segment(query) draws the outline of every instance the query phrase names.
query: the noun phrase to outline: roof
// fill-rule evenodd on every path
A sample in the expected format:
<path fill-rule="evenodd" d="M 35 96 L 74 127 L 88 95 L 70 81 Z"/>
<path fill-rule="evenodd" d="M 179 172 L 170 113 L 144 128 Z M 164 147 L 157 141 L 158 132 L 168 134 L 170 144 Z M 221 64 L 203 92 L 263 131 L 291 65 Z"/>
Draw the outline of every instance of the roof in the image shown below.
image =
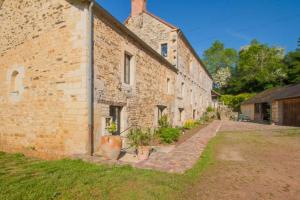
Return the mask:
<path fill-rule="evenodd" d="M 132 39 L 147 51 L 152 54 L 155 58 L 166 65 L 167 65 L 167 67 L 176 72 L 178 72 L 178 69 L 166 59 L 156 51 L 139 37 L 134 33 L 130 30 L 123 24 L 114 17 L 105 9 L 101 6 L 100 5 L 100 4 L 93 0 L 82 0 L 80 1 L 87 2 L 94 2 L 94 11 L 95 11 L 99 14 L 106 19 L 114 26 L 120 31 Z M 70 1 L 72 0 L 68 0 Z"/>
<path fill-rule="evenodd" d="M 143 11 L 143 13 L 145 13 L 156 19 L 167 26 L 173 29 L 178 30 L 179 28 L 169 23 L 157 16 L 147 11 Z M 130 14 L 128 17 L 124 22 L 125 25 L 129 20 L 131 16 Z"/>
<path fill-rule="evenodd" d="M 262 103 L 266 102 L 270 103 L 275 100 L 279 100 L 293 98 L 300 97 L 300 84 L 295 84 L 293 85 L 288 85 L 288 86 L 272 88 L 259 93 L 250 99 L 242 103 L 243 105 L 248 104 Z"/>
<path fill-rule="evenodd" d="M 213 80 L 212 76 L 211 75 L 207 69 L 205 65 L 199 56 L 196 52 L 194 48 L 193 48 L 191 44 L 181 29 L 169 23 L 157 16 L 147 11 L 144 11 L 144 12 L 167 26 L 177 31 L 179 36 L 180 36 L 187 45 L 188 47 L 191 51 L 194 56 L 197 60 L 203 67 L 208 76 Z M 130 18 L 132 16 L 129 16 L 125 21 L 124 23 L 126 24 Z"/>

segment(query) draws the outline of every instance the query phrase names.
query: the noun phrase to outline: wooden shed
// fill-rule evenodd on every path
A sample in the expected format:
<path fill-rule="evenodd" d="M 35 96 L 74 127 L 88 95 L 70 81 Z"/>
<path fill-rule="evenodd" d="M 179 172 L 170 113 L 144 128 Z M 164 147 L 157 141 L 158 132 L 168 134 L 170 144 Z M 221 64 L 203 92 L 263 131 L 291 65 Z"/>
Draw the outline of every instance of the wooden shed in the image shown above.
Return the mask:
<path fill-rule="evenodd" d="M 294 126 L 300 126 L 300 84 L 294 84 L 296 85 L 291 85 L 269 89 L 262 92 L 258 94 L 252 98 L 242 103 L 241 108 L 242 113 L 247 116 L 253 121 L 262 122 L 269 122 L 274 123 L 279 125 Z"/>

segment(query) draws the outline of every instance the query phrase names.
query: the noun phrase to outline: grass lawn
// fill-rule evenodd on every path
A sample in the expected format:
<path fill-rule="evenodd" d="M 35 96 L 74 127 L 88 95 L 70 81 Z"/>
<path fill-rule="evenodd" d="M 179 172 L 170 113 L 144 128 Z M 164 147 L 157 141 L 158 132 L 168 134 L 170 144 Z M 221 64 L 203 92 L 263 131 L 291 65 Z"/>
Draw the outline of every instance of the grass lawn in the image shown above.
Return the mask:
<path fill-rule="evenodd" d="M 95 165 L 76 160 L 43 161 L 24 157 L 24 155 L 0 153 L 0 200 L 15 199 L 19 200 L 26 199 L 108 199 L 112 200 L 119 199 L 125 200 L 170 199 L 195 199 L 238 200 L 267 199 L 278 200 L 287 199 L 291 200 L 299 198 L 300 194 L 300 129 L 293 130 L 269 130 L 245 132 L 223 132 L 210 141 L 201 158 L 193 168 L 182 175 L 165 173 L 149 170 L 134 169 L 128 166 L 117 166 Z"/>
<path fill-rule="evenodd" d="M 44 161 L 35 159 L 27 158 L 20 154 L 8 154 L 0 152 L 0 200 L 11 199 L 78 199 L 82 200 L 87 199 L 140 199 L 182 199 L 185 194 L 185 189 L 198 180 L 201 174 L 209 165 L 213 164 L 213 145 L 218 142 L 218 136 L 211 141 L 202 155 L 202 159 L 196 164 L 194 168 L 182 175 L 165 173 L 149 170 L 136 169 L 129 166 L 116 166 L 96 165 L 77 160 Z"/>

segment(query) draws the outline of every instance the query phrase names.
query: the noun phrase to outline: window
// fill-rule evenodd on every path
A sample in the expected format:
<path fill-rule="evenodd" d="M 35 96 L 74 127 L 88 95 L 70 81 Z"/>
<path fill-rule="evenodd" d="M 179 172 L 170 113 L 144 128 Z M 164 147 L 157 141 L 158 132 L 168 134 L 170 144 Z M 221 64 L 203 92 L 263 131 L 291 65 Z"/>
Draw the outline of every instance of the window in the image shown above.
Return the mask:
<path fill-rule="evenodd" d="M 179 108 L 179 120 L 180 122 L 183 121 L 183 113 L 184 109 L 183 108 Z"/>
<path fill-rule="evenodd" d="M 116 106 L 110 106 L 109 109 L 109 114 L 111 118 L 111 121 L 115 123 L 116 125 L 117 130 L 116 131 L 114 134 L 115 135 L 120 135 L 121 129 L 120 131 L 121 127 L 121 113 L 122 107 Z"/>
<path fill-rule="evenodd" d="M 191 97 L 190 95 L 191 104 L 193 104 L 193 90 L 191 88 L 190 93 Z"/>
<path fill-rule="evenodd" d="M 193 118 L 195 121 L 196 117 L 196 110 L 194 108 L 193 113 Z"/>
<path fill-rule="evenodd" d="M 126 53 L 125 54 L 124 69 L 124 83 L 129 84 L 131 83 L 131 79 L 130 81 L 131 78 L 130 76 L 131 70 L 131 62 L 132 56 Z"/>
<path fill-rule="evenodd" d="M 168 57 L 168 44 L 166 43 L 162 44 L 161 45 L 161 55 L 164 57 Z"/>
<path fill-rule="evenodd" d="M 185 96 L 184 95 L 184 83 L 182 81 L 181 86 L 181 90 L 180 88 L 181 93 L 181 97 Z"/>
<path fill-rule="evenodd" d="M 171 93 L 170 88 L 170 80 L 171 79 L 167 78 L 167 94 L 170 94 Z"/>
<path fill-rule="evenodd" d="M 10 87 L 11 93 L 19 93 L 19 73 L 18 71 L 14 71 L 11 76 L 11 83 Z"/>
<path fill-rule="evenodd" d="M 158 122 L 160 120 L 163 115 L 164 110 L 168 107 L 161 105 L 156 106 L 158 107 Z"/>

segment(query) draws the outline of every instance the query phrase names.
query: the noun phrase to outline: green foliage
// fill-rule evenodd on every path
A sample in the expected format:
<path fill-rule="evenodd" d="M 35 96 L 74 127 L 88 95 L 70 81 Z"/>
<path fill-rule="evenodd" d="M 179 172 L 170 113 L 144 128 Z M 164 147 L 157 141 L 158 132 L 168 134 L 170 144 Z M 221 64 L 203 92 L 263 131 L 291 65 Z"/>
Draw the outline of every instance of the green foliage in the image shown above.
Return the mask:
<path fill-rule="evenodd" d="M 68 160 L 46 161 L 37 159 L 33 159 L 18 155 L 0 152 L 0 199 L 60 199 L 79 199 L 83 200 L 94 199 L 109 199 L 113 200 L 120 199 L 126 200 L 137 199 L 188 199 L 190 194 L 184 194 L 188 186 L 198 183 L 199 178 L 206 169 L 210 167 L 214 160 L 215 143 L 222 134 L 220 134 L 211 140 L 201 155 L 201 158 L 194 167 L 187 172 L 181 175 L 150 170 L 139 169 L 127 166 L 96 164 L 87 163 L 80 160 Z M 130 184 L 131 190 L 127 189 Z"/>
<path fill-rule="evenodd" d="M 223 43 L 219 41 L 215 41 L 210 48 L 205 51 L 203 56 L 203 60 L 210 73 L 213 75 L 220 69 L 229 67 L 230 69 L 234 69 L 236 65 L 237 59 L 237 53 L 235 49 L 229 48 L 225 48 Z"/>
<path fill-rule="evenodd" d="M 207 106 L 206 112 L 215 112 L 215 109 L 210 106 L 208 108 Z"/>
<path fill-rule="evenodd" d="M 185 129 L 189 129 L 188 130 L 196 127 L 197 125 L 196 121 L 195 121 L 191 119 L 187 120 L 184 124 L 183 128 Z"/>
<path fill-rule="evenodd" d="M 158 122 L 159 126 L 159 129 L 158 129 L 156 134 L 162 143 L 165 143 L 170 144 L 177 141 L 181 134 L 181 130 L 178 128 L 172 128 L 169 122 L 167 115 L 163 115 L 159 120 Z"/>
<path fill-rule="evenodd" d="M 220 101 L 224 102 L 224 104 L 228 106 L 234 110 L 234 111 L 238 112 L 240 111 L 240 107 L 241 103 L 249 99 L 255 95 L 256 94 L 242 93 L 244 94 L 234 95 L 222 95 L 220 99 Z"/>
<path fill-rule="evenodd" d="M 164 128 L 171 127 L 170 122 L 169 124 L 168 116 L 167 115 L 163 115 L 159 120 L 158 123 L 161 128 Z"/>
<path fill-rule="evenodd" d="M 288 74 L 288 78 L 286 81 L 287 84 L 291 84 L 300 83 L 300 46 L 299 47 L 296 51 L 295 51 L 288 53 L 284 60 L 285 65 L 286 63 Z M 299 44 L 300 45 L 300 41 Z"/>
<path fill-rule="evenodd" d="M 233 50 L 224 48 L 224 44 L 219 41 L 215 41 L 210 48 L 204 52 L 203 60 L 212 75 L 214 79 L 215 89 L 222 93 L 236 95 L 242 93 L 256 93 L 271 88 L 288 84 L 300 83 L 300 38 L 299 38 L 297 50 L 289 53 L 285 56 L 283 48 L 272 46 L 258 42 L 257 40 L 253 40 L 249 45 L 242 48 L 238 54 Z M 225 70 L 228 66 L 231 70 L 231 74 Z"/>
<path fill-rule="evenodd" d="M 130 130 L 129 135 L 128 133 L 127 137 L 129 141 L 129 144 L 133 147 L 138 148 L 140 146 L 149 146 L 151 142 L 153 139 L 153 135 L 150 130 L 151 129 L 144 130 L 137 128 L 139 129 L 134 129 Z"/>
<path fill-rule="evenodd" d="M 240 91 L 251 93 L 255 92 L 259 92 L 269 88 L 281 85 L 287 76 L 286 68 L 282 61 L 284 57 L 284 49 L 277 47 L 271 47 L 265 44 L 262 44 L 255 40 L 248 46 L 243 48 L 239 53 L 239 59 L 237 67 L 237 72 L 236 76 L 239 86 Z"/>
<path fill-rule="evenodd" d="M 178 141 L 179 138 L 181 134 L 181 130 L 177 128 L 172 128 L 169 127 L 165 128 L 160 128 L 157 132 L 158 135 L 161 141 L 164 143 L 170 144 L 174 142 Z"/>
<path fill-rule="evenodd" d="M 117 130 L 117 126 L 115 122 L 112 122 L 108 128 L 107 129 L 110 134 L 114 134 Z"/>

